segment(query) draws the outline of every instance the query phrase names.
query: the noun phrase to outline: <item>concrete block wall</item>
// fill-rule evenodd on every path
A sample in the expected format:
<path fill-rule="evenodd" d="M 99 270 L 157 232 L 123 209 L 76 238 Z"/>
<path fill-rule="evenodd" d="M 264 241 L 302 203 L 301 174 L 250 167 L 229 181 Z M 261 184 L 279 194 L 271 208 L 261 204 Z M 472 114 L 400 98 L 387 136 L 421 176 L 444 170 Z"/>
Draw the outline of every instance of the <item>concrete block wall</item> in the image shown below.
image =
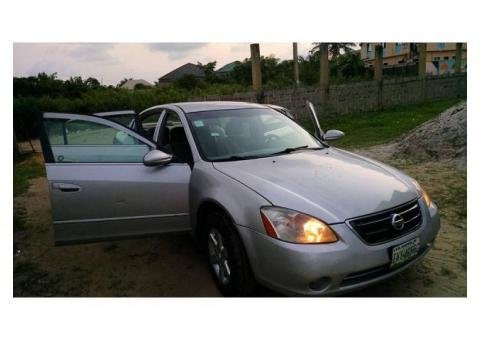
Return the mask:
<path fill-rule="evenodd" d="M 320 105 L 320 92 L 318 87 L 306 87 L 267 91 L 264 94 L 264 103 L 280 105 L 290 109 L 297 119 L 307 118 L 305 100 L 311 101 L 321 114 L 340 114 L 370 111 L 404 105 L 417 104 L 426 101 L 457 98 L 465 98 L 467 94 L 467 74 L 462 74 L 443 76 L 434 76 L 423 79 L 416 77 L 386 79 L 379 83 L 375 80 L 348 84 L 329 85 L 327 100 L 324 105 Z M 228 95 L 210 96 L 190 98 L 190 101 L 210 101 L 214 100 L 256 102 L 255 92 L 247 92 Z"/>

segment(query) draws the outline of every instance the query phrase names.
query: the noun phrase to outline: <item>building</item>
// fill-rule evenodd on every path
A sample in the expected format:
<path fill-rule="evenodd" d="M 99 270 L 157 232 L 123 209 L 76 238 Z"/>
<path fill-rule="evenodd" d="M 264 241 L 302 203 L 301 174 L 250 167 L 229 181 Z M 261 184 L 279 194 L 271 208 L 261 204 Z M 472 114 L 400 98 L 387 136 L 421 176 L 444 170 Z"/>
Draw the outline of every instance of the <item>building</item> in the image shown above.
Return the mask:
<path fill-rule="evenodd" d="M 187 75 L 192 75 L 196 78 L 203 79 L 205 78 L 205 74 L 202 68 L 192 63 L 187 63 L 175 69 L 158 79 L 158 83 L 159 85 L 171 83 Z"/>
<path fill-rule="evenodd" d="M 120 86 L 120 88 L 123 88 L 132 90 L 136 88 L 137 87 L 151 87 L 154 85 L 143 79 L 130 79 Z"/>
<path fill-rule="evenodd" d="M 230 63 L 229 63 L 220 68 L 216 71 L 215 72 L 216 75 L 220 77 L 224 77 L 231 73 L 237 65 L 241 64 L 240 63 L 239 61 L 235 61 Z"/>
<path fill-rule="evenodd" d="M 417 43 L 361 43 L 361 49 L 360 54 L 362 60 L 367 67 L 373 67 L 375 60 L 375 46 L 381 44 L 383 48 L 383 62 L 384 68 L 389 68 L 404 65 L 410 65 L 418 63 Z M 453 73 L 455 68 L 456 50 L 456 43 L 427 43 L 426 56 L 426 63 L 427 61 L 426 72 L 429 74 L 437 75 L 449 73 Z M 463 44 L 461 67 L 462 71 L 466 71 L 467 65 L 467 43 Z"/>

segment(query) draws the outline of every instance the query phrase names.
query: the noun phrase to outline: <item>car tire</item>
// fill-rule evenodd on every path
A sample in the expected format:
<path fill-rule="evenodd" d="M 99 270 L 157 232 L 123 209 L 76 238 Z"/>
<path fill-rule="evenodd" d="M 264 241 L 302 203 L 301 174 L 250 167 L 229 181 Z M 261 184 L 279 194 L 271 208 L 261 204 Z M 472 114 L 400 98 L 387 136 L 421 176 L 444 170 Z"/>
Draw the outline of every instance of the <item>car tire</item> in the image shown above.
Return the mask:
<path fill-rule="evenodd" d="M 228 217 L 223 212 L 211 212 L 206 220 L 206 233 L 204 238 L 208 264 L 213 277 L 218 288 L 224 296 L 252 296 L 256 285 L 243 244 L 237 232 Z"/>

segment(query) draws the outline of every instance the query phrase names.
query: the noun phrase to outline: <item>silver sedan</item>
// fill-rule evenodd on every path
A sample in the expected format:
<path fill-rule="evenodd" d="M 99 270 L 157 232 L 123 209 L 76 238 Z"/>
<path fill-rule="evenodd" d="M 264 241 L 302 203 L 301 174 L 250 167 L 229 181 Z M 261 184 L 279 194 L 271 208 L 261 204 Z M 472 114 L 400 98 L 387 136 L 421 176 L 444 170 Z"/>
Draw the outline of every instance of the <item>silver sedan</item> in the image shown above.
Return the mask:
<path fill-rule="evenodd" d="M 44 113 L 41 134 L 53 213 L 55 244 L 65 244 L 142 236 L 174 232 L 190 232 L 207 256 L 213 276 L 221 292 L 229 296 L 249 296 L 258 283 L 288 295 L 321 295 L 338 294 L 366 286 L 397 274 L 423 257 L 432 246 L 440 225 L 437 207 L 414 179 L 387 165 L 328 145 L 329 141 L 343 137 L 343 133 L 337 130 L 322 131 L 312 104 L 308 104 L 316 135 L 310 134 L 294 121 L 288 111 L 281 107 L 239 102 L 189 102 L 155 106 L 136 115 L 130 111 L 92 115 Z"/>

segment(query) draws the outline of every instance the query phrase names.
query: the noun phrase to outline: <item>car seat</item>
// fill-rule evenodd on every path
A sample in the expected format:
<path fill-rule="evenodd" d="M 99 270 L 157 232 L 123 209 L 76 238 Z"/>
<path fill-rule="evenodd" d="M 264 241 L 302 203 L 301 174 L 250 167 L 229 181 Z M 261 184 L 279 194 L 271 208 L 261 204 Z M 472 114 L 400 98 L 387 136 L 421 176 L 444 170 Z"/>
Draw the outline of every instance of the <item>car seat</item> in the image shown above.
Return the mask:
<path fill-rule="evenodd" d="M 193 161 L 190 147 L 183 127 L 175 127 L 170 130 L 170 145 L 174 156 L 180 161 L 190 163 Z"/>

